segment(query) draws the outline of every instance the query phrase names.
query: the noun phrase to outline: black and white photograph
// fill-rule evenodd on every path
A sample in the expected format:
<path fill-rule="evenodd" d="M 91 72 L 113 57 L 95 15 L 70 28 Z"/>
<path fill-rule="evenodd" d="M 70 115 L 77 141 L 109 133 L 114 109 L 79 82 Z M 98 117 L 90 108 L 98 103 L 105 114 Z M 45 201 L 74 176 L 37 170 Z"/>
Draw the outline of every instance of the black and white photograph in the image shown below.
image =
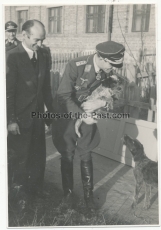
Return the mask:
<path fill-rule="evenodd" d="M 159 215 L 159 178 L 158 118 L 158 71 L 157 40 L 158 1 L 126 2 L 117 1 L 85 1 L 71 4 L 54 1 L 40 3 L 27 5 L 27 2 L 20 4 L 3 4 L 3 29 L 4 63 L 5 69 L 3 77 L 5 92 L 6 119 L 4 136 L 6 145 L 6 167 L 6 203 L 7 217 L 6 224 L 8 228 L 60 227 L 92 227 L 160 226 Z"/>

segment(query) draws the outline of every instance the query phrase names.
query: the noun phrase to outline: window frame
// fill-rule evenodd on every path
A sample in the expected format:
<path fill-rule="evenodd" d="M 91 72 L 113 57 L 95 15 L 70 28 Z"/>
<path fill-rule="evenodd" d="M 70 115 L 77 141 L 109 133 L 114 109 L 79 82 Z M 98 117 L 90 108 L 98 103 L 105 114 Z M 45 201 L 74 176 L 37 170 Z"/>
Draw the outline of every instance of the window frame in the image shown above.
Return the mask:
<path fill-rule="evenodd" d="M 17 10 L 17 24 L 18 26 L 17 33 L 21 33 L 22 32 L 22 28 L 21 28 L 19 20 L 21 19 L 21 20 L 25 18 L 21 18 L 19 17 L 20 13 L 25 11 L 26 13 L 27 11 L 27 15 L 26 20 L 24 20 L 22 24 L 27 20 L 28 20 L 29 16 L 29 10 L 27 9 L 19 9 L 21 10 Z"/>
<path fill-rule="evenodd" d="M 105 19 L 106 11 L 106 5 L 87 5 L 86 8 L 86 27 L 85 31 L 87 34 L 91 34 L 95 33 L 98 34 L 102 33 L 101 34 L 105 33 L 105 25 L 106 17 Z M 96 30 L 91 32 L 89 32 L 88 21 L 91 16 L 93 20 L 93 25 L 95 22 L 94 23 L 95 18 L 97 18 L 96 25 Z M 99 30 L 99 23 L 102 21 L 103 21 L 103 25 L 101 25 L 102 29 L 101 33 Z M 94 7 L 93 13 L 89 13 L 89 7 L 92 7 L 90 6 Z M 95 7 L 98 7 L 98 11 L 96 13 L 95 11 Z M 99 21 L 100 15 L 102 15 L 101 20 L 100 18 L 100 22 Z M 103 9 L 103 15 L 101 11 L 101 10 Z"/>
<path fill-rule="evenodd" d="M 48 25 L 48 34 L 62 34 L 63 32 L 62 33 L 63 27 L 63 6 L 51 6 L 53 7 L 49 7 L 47 8 L 48 12 L 47 16 L 48 18 L 47 17 Z M 60 32 L 52 32 L 50 29 L 51 25 L 50 24 L 51 21 L 50 18 L 54 18 L 55 16 L 50 16 L 51 14 L 51 10 L 55 10 L 56 9 L 60 9 L 59 15 L 60 21 L 59 19 L 60 29 L 59 27 Z M 59 16 L 56 16 L 56 21 L 55 19 L 56 22 L 58 17 Z M 57 26 L 58 26 L 58 22 L 57 22 Z M 55 13 L 58 14 L 58 13 L 59 12 Z M 58 31 L 58 28 L 57 29 Z"/>
<path fill-rule="evenodd" d="M 150 16 L 151 8 L 151 4 L 136 4 L 134 5 L 133 6 L 133 12 L 132 23 L 131 32 L 149 32 Z M 142 15 L 141 16 L 141 25 L 143 24 L 142 22 L 145 18 L 145 26 L 142 31 L 142 27 L 140 30 L 136 30 L 136 19 L 138 15 Z M 148 8 L 146 8 L 146 12 L 142 14 L 142 13 L 139 14 L 137 11 L 136 7 L 138 6 L 136 5 L 142 5 L 142 9 L 144 5 L 145 6 Z"/>

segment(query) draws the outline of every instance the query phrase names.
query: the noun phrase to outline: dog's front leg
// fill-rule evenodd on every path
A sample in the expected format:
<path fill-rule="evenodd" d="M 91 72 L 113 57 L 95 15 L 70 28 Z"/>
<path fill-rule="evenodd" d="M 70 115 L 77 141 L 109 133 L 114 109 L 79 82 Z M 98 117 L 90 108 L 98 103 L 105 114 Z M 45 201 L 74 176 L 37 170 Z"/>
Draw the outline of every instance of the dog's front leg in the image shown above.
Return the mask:
<path fill-rule="evenodd" d="M 135 191 L 133 199 L 132 208 L 135 208 L 138 202 L 139 197 L 139 193 L 141 189 L 143 181 L 142 175 L 141 175 L 137 169 L 134 169 L 134 174 L 136 182 Z"/>
<path fill-rule="evenodd" d="M 138 202 L 139 197 L 139 193 L 141 189 L 142 185 L 141 181 L 140 183 L 138 183 L 136 181 L 135 191 L 133 199 L 132 208 L 135 208 Z"/>
<path fill-rule="evenodd" d="M 151 192 L 151 185 L 145 183 L 145 192 L 144 205 L 143 207 L 146 211 L 150 206 Z"/>

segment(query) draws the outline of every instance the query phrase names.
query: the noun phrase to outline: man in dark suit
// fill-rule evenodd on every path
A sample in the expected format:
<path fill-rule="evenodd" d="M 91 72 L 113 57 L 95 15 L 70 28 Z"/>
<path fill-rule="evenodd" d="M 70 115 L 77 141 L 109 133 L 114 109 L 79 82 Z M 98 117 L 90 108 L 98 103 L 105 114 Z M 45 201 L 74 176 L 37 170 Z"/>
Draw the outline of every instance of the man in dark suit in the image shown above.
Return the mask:
<path fill-rule="evenodd" d="M 45 29 L 43 24 L 36 20 L 28 20 L 23 24 L 22 29 L 23 42 L 13 50 L 10 50 L 7 54 L 6 86 L 7 96 L 7 117 L 8 137 L 7 141 L 8 147 L 8 158 L 11 159 L 10 152 L 12 152 L 16 161 L 13 171 L 12 183 L 11 188 L 14 184 L 13 192 L 17 187 L 19 191 L 18 196 L 18 203 L 22 209 L 21 204 L 26 204 L 31 194 L 33 197 L 42 195 L 44 174 L 46 159 L 45 132 L 45 126 L 44 119 L 38 118 L 32 118 L 32 113 L 44 112 L 44 103 L 50 113 L 52 110 L 52 100 L 50 82 L 50 73 L 48 60 L 42 49 L 38 47 L 37 43 L 40 42 L 42 43 L 45 38 Z M 46 118 L 45 122 L 50 126 L 51 120 Z M 10 177 L 10 166 L 9 169 L 8 167 Z"/>
<path fill-rule="evenodd" d="M 124 45 L 111 41 L 101 43 L 96 46 L 96 54 L 71 60 L 67 65 L 61 82 L 58 91 L 55 105 L 55 109 L 63 118 L 63 114 L 68 113 L 68 119 L 62 118 L 53 120 L 53 141 L 56 147 L 61 154 L 61 164 L 62 182 L 64 193 L 63 203 L 70 205 L 72 205 L 73 199 L 73 160 L 76 149 L 79 154 L 81 159 L 81 173 L 84 192 L 84 197 L 87 207 L 90 211 L 94 211 L 95 207 L 93 200 L 93 167 L 91 153 L 94 148 L 100 143 L 100 137 L 98 129 L 96 125 L 97 121 L 93 117 L 89 116 L 91 113 L 100 108 L 104 108 L 107 112 L 108 102 L 104 99 L 99 99 L 88 101 L 86 103 L 86 99 L 92 92 L 92 91 L 101 85 L 105 85 L 110 88 L 112 84 L 112 67 L 122 67 L 125 48 Z M 81 137 L 79 139 L 75 131 L 75 118 L 79 118 L 79 114 L 83 114 L 82 119 L 83 122 L 80 128 Z M 74 117 L 75 113 L 77 112 L 77 117 Z M 73 115 L 70 119 L 70 112 Z"/>
<path fill-rule="evenodd" d="M 5 30 L 7 38 L 5 41 L 5 45 L 6 51 L 8 51 L 14 48 L 20 44 L 21 42 L 16 38 L 17 28 L 17 24 L 12 21 L 9 21 L 5 23 Z"/>

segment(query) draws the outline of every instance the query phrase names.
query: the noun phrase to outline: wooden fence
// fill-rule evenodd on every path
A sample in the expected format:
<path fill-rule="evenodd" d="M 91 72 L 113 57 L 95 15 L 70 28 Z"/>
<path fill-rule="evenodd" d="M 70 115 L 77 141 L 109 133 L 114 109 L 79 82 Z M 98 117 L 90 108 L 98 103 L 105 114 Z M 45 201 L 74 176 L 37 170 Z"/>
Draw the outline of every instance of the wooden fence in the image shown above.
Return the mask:
<path fill-rule="evenodd" d="M 123 112 L 130 113 L 130 116 L 137 119 L 146 120 L 150 122 L 157 122 L 157 110 L 156 103 L 157 105 L 156 88 L 156 71 L 155 58 L 155 54 L 147 54 L 145 49 L 142 54 L 139 54 L 140 58 L 132 63 L 124 63 L 123 67 L 119 69 L 115 69 L 115 74 L 119 77 L 127 79 L 127 81 L 124 81 L 124 90 L 122 96 L 119 100 L 116 105 L 115 112 Z M 69 60 L 81 56 L 85 56 L 93 53 L 96 51 L 87 51 L 83 52 L 63 53 L 56 53 L 52 54 L 52 62 L 51 77 L 51 81 L 53 96 L 54 97 L 60 82 L 63 73 L 65 69 L 65 67 Z"/>

